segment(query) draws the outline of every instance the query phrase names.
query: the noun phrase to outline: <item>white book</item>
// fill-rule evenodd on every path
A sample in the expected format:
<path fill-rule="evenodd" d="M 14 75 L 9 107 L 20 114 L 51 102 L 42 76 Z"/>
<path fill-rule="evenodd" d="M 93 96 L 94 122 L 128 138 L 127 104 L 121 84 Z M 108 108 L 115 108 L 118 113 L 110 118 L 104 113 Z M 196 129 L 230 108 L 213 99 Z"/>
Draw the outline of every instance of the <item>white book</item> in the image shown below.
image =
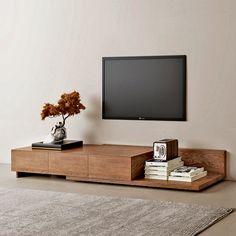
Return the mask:
<path fill-rule="evenodd" d="M 162 167 L 166 167 L 177 164 L 177 163 L 181 162 L 181 157 L 178 157 L 169 161 L 160 161 L 153 159 L 147 160 L 146 162 L 146 166 L 155 166 Z"/>
<path fill-rule="evenodd" d="M 168 180 L 168 176 L 163 176 L 159 175 L 161 176 L 157 175 L 145 175 L 145 179 L 150 179 L 163 180 Z"/>
<path fill-rule="evenodd" d="M 175 169 L 172 171 L 171 171 L 170 175 L 173 176 L 187 177 L 191 177 L 204 171 L 204 167 L 198 168 L 199 167 L 186 166 L 182 166 L 182 167 Z"/>
<path fill-rule="evenodd" d="M 179 181 L 188 182 L 192 182 L 206 176 L 207 175 L 207 171 L 202 171 L 204 172 L 200 172 L 200 173 L 195 175 L 191 177 L 187 177 L 173 176 L 169 176 L 168 178 L 171 182 L 171 180 L 174 181 Z"/>
<path fill-rule="evenodd" d="M 156 175 L 160 176 L 158 175 L 165 176 L 169 176 L 170 172 L 171 171 L 163 171 L 149 170 L 145 170 L 145 175 Z"/>
<path fill-rule="evenodd" d="M 184 165 L 184 162 L 182 161 L 179 162 L 170 166 L 145 166 L 145 171 L 148 170 L 164 171 L 171 171 Z"/>

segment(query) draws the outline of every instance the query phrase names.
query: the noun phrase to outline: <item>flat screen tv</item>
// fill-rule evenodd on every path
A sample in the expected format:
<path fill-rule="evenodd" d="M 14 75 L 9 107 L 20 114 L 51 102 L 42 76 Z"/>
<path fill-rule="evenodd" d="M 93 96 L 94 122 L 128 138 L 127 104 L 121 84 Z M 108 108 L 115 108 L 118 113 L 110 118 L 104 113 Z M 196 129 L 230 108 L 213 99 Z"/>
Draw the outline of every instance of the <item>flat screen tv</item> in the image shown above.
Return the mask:
<path fill-rule="evenodd" d="M 103 119 L 145 120 L 159 120 L 186 121 L 186 55 L 169 55 L 167 56 L 153 56 L 131 57 L 103 57 L 103 80 L 102 103 L 102 111 Z"/>

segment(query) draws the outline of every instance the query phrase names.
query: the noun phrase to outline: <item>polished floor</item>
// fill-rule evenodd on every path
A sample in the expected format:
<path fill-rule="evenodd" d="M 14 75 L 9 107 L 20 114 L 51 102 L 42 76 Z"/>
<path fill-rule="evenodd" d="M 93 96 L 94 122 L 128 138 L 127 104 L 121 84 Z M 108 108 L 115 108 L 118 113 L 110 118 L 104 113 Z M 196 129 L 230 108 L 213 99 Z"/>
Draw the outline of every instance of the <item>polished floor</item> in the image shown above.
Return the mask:
<path fill-rule="evenodd" d="M 158 200 L 181 202 L 225 207 L 236 208 L 236 182 L 228 181 L 221 182 L 206 190 L 201 192 L 193 192 L 170 190 L 136 187 L 102 184 L 86 183 L 67 181 L 62 178 L 42 176 L 35 176 L 20 178 L 15 178 L 15 173 L 10 171 L 10 165 L 4 164 L 0 164 L 0 187 L 13 187 L 45 190 L 65 192 L 74 192 L 84 194 L 127 197 L 134 198 Z M 234 212 L 202 233 L 200 234 L 203 236 L 236 236 L 236 211 Z"/>

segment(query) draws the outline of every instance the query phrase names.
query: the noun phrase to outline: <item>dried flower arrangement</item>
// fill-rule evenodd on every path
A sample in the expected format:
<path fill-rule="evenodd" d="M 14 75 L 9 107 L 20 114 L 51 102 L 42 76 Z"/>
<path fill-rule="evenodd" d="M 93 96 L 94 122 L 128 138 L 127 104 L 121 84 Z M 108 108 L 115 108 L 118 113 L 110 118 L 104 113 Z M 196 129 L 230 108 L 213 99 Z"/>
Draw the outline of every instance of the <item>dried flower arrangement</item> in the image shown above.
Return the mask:
<path fill-rule="evenodd" d="M 54 105 L 49 103 L 45 103 L 42 110 L 41 115 L 42 120 L 46 120 L 44 119 L 48 117 L 50 118 L 58 116 L 62 116 L 63 121 L 61 125 L 63 127 L 65 124 L 66 119 L 71 116 L 73 116 L 80 113 L 82 109 L 83 110 L 87 109 L 86 108 L 80 101 L 81 101 L 79 92 L 75 91 L 74 91 L 70 93 L 65 93 L 61 95 L 61 97 L 58 102 L 58 104 Z"/>

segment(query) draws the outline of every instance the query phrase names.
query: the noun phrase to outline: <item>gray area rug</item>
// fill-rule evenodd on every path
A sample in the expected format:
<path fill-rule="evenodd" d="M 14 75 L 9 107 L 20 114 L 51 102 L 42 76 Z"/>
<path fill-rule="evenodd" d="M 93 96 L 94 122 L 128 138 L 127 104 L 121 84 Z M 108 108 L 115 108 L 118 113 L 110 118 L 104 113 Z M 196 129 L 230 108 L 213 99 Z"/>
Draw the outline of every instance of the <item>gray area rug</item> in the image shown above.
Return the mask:
<path fill-rule="evenodd" d="M 56 192 L 22 189 L 0 189 L 0 235 L 41 235 L 45 236 L 74 235 L 109 235 L 116 236 L 120 235 L 124 236 L 139 235 L 173 235 L 178 236 L 195 235 L 229 214 L 233 209 L 206 207 L 202 206 L 179 203 L 133 199 L 116 198 L 95 196 Z"/>

